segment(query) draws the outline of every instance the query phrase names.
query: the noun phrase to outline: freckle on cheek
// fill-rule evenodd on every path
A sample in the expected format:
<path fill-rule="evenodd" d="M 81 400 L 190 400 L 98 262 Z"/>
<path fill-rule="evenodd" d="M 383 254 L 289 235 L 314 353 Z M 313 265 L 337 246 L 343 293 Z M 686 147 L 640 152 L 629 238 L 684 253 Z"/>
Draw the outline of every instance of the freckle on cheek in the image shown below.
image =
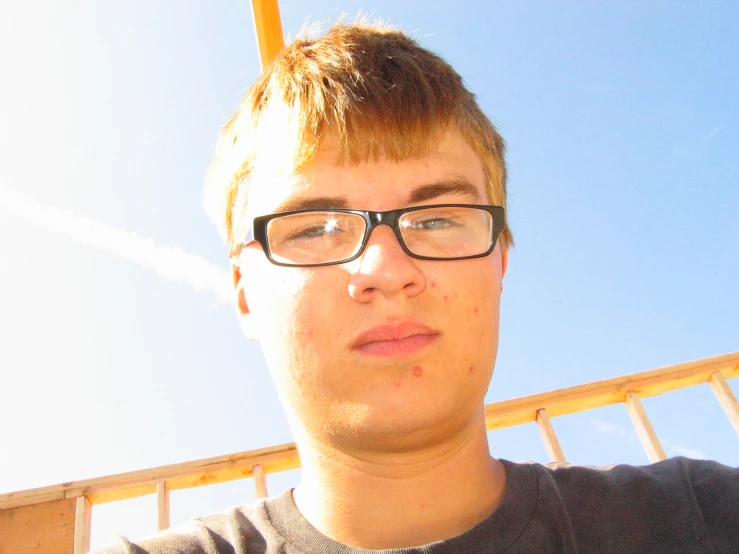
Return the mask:
<path fill-rule="evenodd" d="M 472 373 L 474 370 L 474 366 L 470 366 L 469 369 L 469 373 Z"/>
<path fill-rule="evenodd" d="M 418 377 L 422 376 L 423 372 L 423 369 L 419 366 L 415 366 L 413 369 L 413 374 L 417 377 Z"/>
<path fill-rule="evenodd" d="M 477 314 L 478 312 L 478 308 L 476 307 L 474 307 L 474 313 Z"/>

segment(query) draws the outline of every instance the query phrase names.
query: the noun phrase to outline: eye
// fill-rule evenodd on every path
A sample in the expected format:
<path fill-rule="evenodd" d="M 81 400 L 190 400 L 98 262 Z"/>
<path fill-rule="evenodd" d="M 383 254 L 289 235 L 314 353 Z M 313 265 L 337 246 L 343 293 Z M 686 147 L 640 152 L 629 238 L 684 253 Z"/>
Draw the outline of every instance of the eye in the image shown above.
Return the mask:
<path fill-rule="evenodd" d="M 432 214 L 425 214 L 405 223 L 407 228 L 415 230 L 426 230 L 430 231 L 461 227 L 460 223 L 457 217 L 451 215 L 436 213 Z"/>
<path fill-rule="evenodd" d="M 287 238 L 288 241 L 311 240 L 309 239 L 321 238 L 328 235 L 337 235 L 344 232 L 344 230 L 336 219 L 329 219 L 324 222 L 307 225 L 293 230 Z"/>
<path fill-rule="evenodd" d="M 294 240 L 312 238 L 320 236 L 326 231 L 324 226 L 315 225 L 315 226 L 308 227 L 297 230 L 292 233 L 286 238 L 289 240 Z"/>

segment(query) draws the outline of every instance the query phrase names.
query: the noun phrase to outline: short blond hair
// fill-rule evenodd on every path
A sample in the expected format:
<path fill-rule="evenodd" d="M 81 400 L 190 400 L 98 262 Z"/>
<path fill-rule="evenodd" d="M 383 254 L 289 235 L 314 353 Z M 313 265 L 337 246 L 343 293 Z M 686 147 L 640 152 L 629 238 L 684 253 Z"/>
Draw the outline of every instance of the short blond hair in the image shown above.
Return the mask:
<path fill-rule="evenodd" d="M 451 126 L 456 127 L 481 159 L 490 203 L 506 207 L 507 172 L 504 158 L 505 146 L 503 139 L 483 112 L 457 72 L 439 56 L 423 48 L 406 34 L 382 24 L 338 23 L 320 38 L 298 38 L 282 51 L 246 92 L 236 112 L 221 130 L 205 184 L 205 207 L 228 245 L 231 256 L 236 253 L 247 231 L 247 191 L 260 165 L 281 166 L 283 170 L 299 170 L 314 159 L 324 140 L 329 136 L 338 143 L 339 163 L 357 164 L 372 159 L 384 158 L 396 161 L 424 156 L 441 133 Z M 507 227 L 502 236 L 504 246 L 512 245 L 512 237 Z"/>

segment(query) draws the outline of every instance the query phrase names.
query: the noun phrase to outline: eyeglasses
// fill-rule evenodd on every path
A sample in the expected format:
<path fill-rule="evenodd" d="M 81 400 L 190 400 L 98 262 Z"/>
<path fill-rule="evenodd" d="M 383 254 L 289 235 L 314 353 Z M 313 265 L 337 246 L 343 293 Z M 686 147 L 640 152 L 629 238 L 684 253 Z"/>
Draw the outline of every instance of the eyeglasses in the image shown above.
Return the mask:
<path fill-rule="evenodd" d="M 374 229 L 381 224 L 390 226 L 404 252 L 414 258 L 428 260 L 460 260 L 487 256 L 493 251 L 498 237 L 505 227 L 505 209 L 498 206 L 462 204 L 442 204 L 438 205 L 412 207 L 379 212 L 373 211 L 338 209 L 325 210 L 309 209 L 272 214 L 256 217 L 253 226 L 254 239 L 259 243 L 270 261 L 278 266 L 311 267 L 345 263 L 355 259 L 361 255 Z"/>

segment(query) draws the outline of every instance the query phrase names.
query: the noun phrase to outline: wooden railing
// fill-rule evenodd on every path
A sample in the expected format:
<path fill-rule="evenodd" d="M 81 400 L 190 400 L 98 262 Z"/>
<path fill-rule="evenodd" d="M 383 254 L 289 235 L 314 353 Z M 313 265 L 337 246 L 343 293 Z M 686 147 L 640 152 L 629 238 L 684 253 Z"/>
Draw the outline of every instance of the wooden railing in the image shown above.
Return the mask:
<path fill-rule="evenodd" d="M 89 549 L 92 505 L 153 494 L 157 496 L 159 529 L 169 528 L 169 491 L 249 478 L 254 478 L 257 497 L 267 497 L 266 475 L 300 467 L 299 456 L 295 444 L 285 444 L 266 448 L 109 476 L 0 495 L 0 551 L 16 552 L 8 546 L 15 533 L 27 533 L 35 524 L 42 528 L 46 522 L 46 513 L 53 508 L 56 513 L 68 513 L 68 530 L 75 554 L 85 554 Z M 739 435 L 739 405 L 726 380 L 739 376 L 739 352 L 576 386 L 485 405 L 486 424 L 488 431 L 536 421 L 551 461 L 565 461 L 565 457 L 550 419 L 619 403 L 625 405 L 650 460 L 654 462 L 666 458 L 665 453 L 641 403 L 641 399 L 679 389 L 708 383 L 712 389 L 734 428 Z M 40 529 L 39 536 L 51 533 L 60 545 L 58 550 L 46 548 L 43 552 L 69 552 L 69 546 L 64 547 L 58 531 L 52 532 Z"/>
<path fill-rule="evenodd" d="M 653 463 L 666 458 L 665 453 L 642 406 L 641 399 L 708 382 L 735 429 L 739 435 L 739 406 L 726 380 L 739 376 L 739 352 L 652 370 L 487 405 L 485 409 L 487 428 L 491 430 L 536 421 L 551 461 L 566 461 L 549 418 L 571 414 L 620 403 L 625 405 L 649 458 Z"/>

